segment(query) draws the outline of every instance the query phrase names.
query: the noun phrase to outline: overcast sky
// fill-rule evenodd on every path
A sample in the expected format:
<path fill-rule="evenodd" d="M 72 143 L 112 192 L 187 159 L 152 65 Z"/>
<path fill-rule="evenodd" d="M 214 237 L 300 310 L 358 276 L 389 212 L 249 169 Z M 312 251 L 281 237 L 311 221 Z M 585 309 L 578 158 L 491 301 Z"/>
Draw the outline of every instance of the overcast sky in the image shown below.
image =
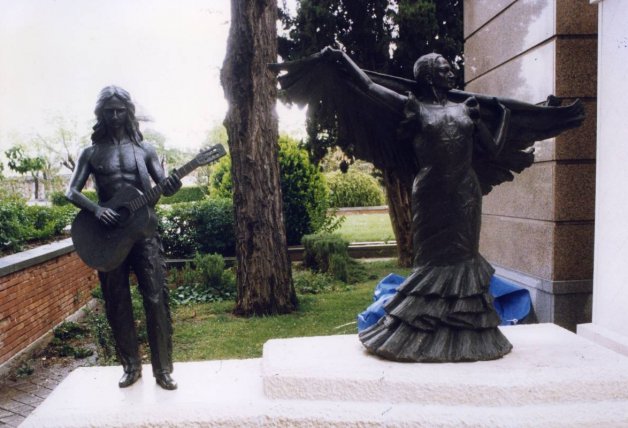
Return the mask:
<path fill-rule="evenodd" d="M 15 133 L 25 136 L 50 132 L 54 117 L 76 121 L 80 130 L 89 130 L 93 120 L 93 111 L 98 93 L 105 85 L 116 84 L 128 90 L 136 102 L 139 112 L 152 118 L 154 122 L 142 125 L 163 133 L 171 146 L 193 148 L 201 143 L 207 130 L 224 119 L 227 107 L 219 80 L 219 74 L 225 54 L 230 17 L 228 0 L 0 0 L 0 141 L 0 150 L 8 148 Z M 290 132 L 302 132 L 302 114 L 287 113 L 280 107 L 281 128 Z"/>

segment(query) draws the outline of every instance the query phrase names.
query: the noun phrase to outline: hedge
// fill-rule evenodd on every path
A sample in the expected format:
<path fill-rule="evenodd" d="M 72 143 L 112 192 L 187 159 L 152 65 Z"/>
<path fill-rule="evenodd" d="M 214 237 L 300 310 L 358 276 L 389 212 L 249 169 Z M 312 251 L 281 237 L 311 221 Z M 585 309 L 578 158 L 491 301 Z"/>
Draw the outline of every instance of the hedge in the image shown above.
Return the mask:
<path fill-rule="evenodd" d="M 205 189 L 199 186 L 187 186 L 181 188 L 178 192 L 171 196 L 162 196 L 157 204 L 166 205 L 184 202 L 189 202 L 198 201 L 206 198 L 207 194 Z"/>
<path fill-rule="evenodd" d="M 47 240 L 60 235 L 66 227 L 70 224 L 77 212 L 76 208 L 72 205 L 48 207 L 42 206 L 28 206 L 24 200 L 19 198 L 6 198 L 1 201 L 0 206 L 0 253 L 5 254 L 22 250 L 26 243 L 37 240 Z"/>
<path fill-rule="evenodd" d="M 62 206 L 71 205 L 71 203 L 65 196 L 66 192 L 56 191 L 58 192 L 53 192 L 50 198 L 50 202 L 51 202 L 53 206 Z M 98 202 L 98 197 L 95 190 L 83 190 L 82 192 L 86 197 L 94 202 Z"/>
<path fill-rule="evenodd" d="M 197 252 L 205 254 L 216 253 L 226 256 L 231 256 L 235 254 L 235 239 L 233 205 L 231 199 L 219 198 L 213 198 L 194 202 L 187 202 L 169 205 L 159 206 L 157 210 L 160 220 L 158 229 L 162 239 L 166 255 L 171 258 L 192 258 Z"/>
<path fill-rule="evenodd" d="M 375 178 L 368 174 L 354 170 L 349 170 L 347 173 L 337 172 L 326 173 L 327 182 L 330 193 L 330 206 L 335 208 L 350 207 L 378 206 L 385 204 L 385 196 L 382 188 Z"/>
<path fill-rule="evenodd" d="M 177 193 L 168 197 L 162 196 L 157 204 L 171 204 L 183 202 L 188 202 L 202 200 L 207 196 L 205 189 L 199 186 L 187 186 L 181 188 Z M 65 192 L 53 192 L 50 199 L 53 206 L 64 206 L 70 204 L 65 195 Z M 98 202 L 98 196 L 94 190 L 83 190 L 82 193 L 94 202 Z"/>

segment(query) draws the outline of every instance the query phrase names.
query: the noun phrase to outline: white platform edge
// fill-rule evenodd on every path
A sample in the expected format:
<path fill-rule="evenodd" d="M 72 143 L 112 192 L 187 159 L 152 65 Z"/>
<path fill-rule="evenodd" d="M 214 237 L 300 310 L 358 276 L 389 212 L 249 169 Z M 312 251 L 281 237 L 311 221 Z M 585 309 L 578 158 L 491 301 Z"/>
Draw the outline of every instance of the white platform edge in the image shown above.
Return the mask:
<path fill-rule="evenodd" d="M 586 324 L 579 324 L 577 327 L 577 335 L 592 341 L 613 351 L 628 357 L 628 338 L 606 328 L 594 323 L 590 323 Z"/>

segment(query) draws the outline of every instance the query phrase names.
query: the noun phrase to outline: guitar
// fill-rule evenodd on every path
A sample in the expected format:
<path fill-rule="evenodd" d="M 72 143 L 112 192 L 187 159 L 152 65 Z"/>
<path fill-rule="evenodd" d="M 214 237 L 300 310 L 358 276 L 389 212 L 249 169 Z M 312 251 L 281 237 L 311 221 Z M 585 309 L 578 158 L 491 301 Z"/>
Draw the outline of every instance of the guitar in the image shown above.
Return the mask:
<path fill-rule="evenodd" d="M 157 216 L 151 207 L 163 193 L 163 188 L 162 184 L 158 184 L 145 193 L 131 186 L 124 187 L 102 206 L 115 210 L 120 216 L 118 224 L 114 226 L 108 226 L 99 221 L 92 212 L 84 209 L 78 213 L 71 226 L 71 233 L 75 249 L 80 258 L 89 266 L 99 271 L 107 272 L 116 268 L 125 260 L 134 245 L 138 240 L 151 236 L 155 232 L 158 222 Z M 171 175 L 180 179 L 199 167 L 215 162 L 227 153 L 221 144 L 217 144 L 201 152 L 192 160 L 177 170 L 173 171 Z"/>

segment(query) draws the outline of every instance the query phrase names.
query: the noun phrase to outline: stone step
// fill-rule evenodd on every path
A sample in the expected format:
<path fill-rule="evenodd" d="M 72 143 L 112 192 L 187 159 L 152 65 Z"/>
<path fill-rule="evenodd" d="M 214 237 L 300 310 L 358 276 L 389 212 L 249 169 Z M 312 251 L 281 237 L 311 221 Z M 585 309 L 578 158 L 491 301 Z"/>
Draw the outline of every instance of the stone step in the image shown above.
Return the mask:
<path fill-rule="evenodd" d="M 264 345 L 263 372 L 265 393 L 270 398 L 289 398 L 313 400 L 325 400 L 386 401 L 394 403 L 413 403 L 427 405 L 520 406 L 524 405 L 613 400 L 628 400 L 628 358 L 595 344 L 553 324 L 537 324 L 502 327 L 503 332 L 513 344 L 514 350 L 502 359 L 486 362 L 462 363 L 427 363 L 423 364 L 390 362 L 368 354 L 355 335 L 317 337 L 271 340 Z"/>
<path fill-rule="evenodd" d="M 121 374 L 121 367 L 102 367 L 80 368 L 71 373 L 21 426 L 28 427 L 250 427 L 285 426 L 322 427 L 559 427 L 628 426 L 627 371 L 628 358 L 599 347 L 555 326 L 541 325 L 508 327 L 503 330 L 516 349 L 500 361 L 450 364 L 407 364 L 384 361 L 364 353 L 355 335 L 274 340 L 266 343 L 263 359 L 211 361 L 175 364 L 174 376 L 180 385 L 177 391 L 164 391 L 155 384 L 148 365 L 144 367 L 144 377 L 129 389 L 118 389 L 117 381 Z"/>

